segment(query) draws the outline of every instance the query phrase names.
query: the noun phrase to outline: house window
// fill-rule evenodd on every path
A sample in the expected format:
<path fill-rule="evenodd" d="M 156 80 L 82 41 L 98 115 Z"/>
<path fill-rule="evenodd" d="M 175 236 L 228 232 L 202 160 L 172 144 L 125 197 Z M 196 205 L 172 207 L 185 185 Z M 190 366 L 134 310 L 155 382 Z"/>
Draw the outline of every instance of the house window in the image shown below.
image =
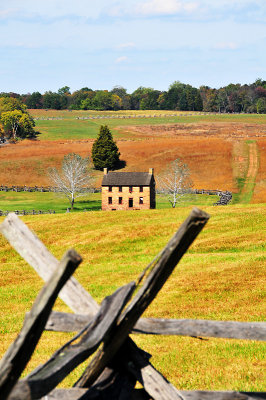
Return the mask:
<path fill-rule="evenodd" d="M 122 192 L 122 186 L 119 186 L 119 192 Z"/>
<path fill-rule="evenodd" d="M 143 192 L 143 186 L 140 186 L 139 188 L 139 192 Z"/>
<path fill-rule="evenodd" d="M 132 193 L 133 191 L 133 186 L 129 186 L 129 192 Z"/>
<path fill-rule="evenodd" d="M 129 203 L 128 204 L 129 208 L 132 208 L 133 206 L 133 198 L 129 198 Z"/>
<path fill-rule="evenodd" d="M 112 204 L 112 197 L 108 197 L 108 203 L 109 205 Z"/>
<path fill-rule="evenodd" d="M 143 204 L 143 197 L 139 197 L 139 204 Z"/>
<path fill-rule="evenodd" d="M 121 197 L 119 197 L 119 204 L 123 204 L 123 198 Z"/>
<path fill-rule="evenodd" d="M 112 186 L 109 186 L 108 189 L 109 192 L 112 192 Z"/>

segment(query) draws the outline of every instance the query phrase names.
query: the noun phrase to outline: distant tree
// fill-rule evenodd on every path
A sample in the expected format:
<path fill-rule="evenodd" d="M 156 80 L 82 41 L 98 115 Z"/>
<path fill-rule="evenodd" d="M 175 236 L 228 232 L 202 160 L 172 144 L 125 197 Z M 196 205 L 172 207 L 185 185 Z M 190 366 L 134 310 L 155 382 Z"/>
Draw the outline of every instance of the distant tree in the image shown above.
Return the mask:
<path fill-rule="evenodd" d="M 175 107 L 183 111 L 189 110 L 188 109 L 188 105 L 187 96 L 184 90 L 183 92 L 180 96 L 178 104 L 178 107 Z"/>
<path fill-rule="evenodd" d="M 70 102 L 70 108 L 73 109 L 82 109 L 82 102 L 86 100 L 89 96 L 91 99 L 93 92 L 91 89 L 87 88 L 83 88 L 79 90 L 72 93 L 69 100 Z M 88 104 L 85 103 L 84 105 L 84 109 L 88 109 L 91 107 L 87 107 Z M 89 90 L 84 90 L 87 89 Z"/>
<path fill-rule="evenodd" d="M 122 100 L 119 96 L 115 94 L 111 94 L 111 102 L 112 110 L 120 110 L 122 107 Z"/>
<path fill-rule="evenodd" d="M 83 158 L 79 155 L 74 153 L 70 153 L 64 157 L 62 164 L 61 171 L 59 171 L 55 168 L 52 168 L 48 171 L 51 182 L 60 190 L 59 194 L 63 195 L 65 197 L 69 200 L 72 211 L 76 198 L 77 198 L 86 194 L 82 189 L 85 187 L 89 187 L 91 184 L 90 163 L 89 158 Z"/>
<path fill-rule="evenodd" d="M 203 110 L 206 111 L 218 111 L 219 109 L 218 105 L 217 104 L 217 93 L 216 89 L 213 89 L 207 86 L 201 86 L 200 88 L 200 92 L 203 104 Z"/>
<path fill-rule="evenodd" d="M 259 87 L 260 86 L 265 88 L 266 90 L 266 81 L 261 79 L 262 78 L 258 78 L 254 83 L 255 87 Z"/>
<path fill-rule="evenodd" d="M 166 109 L 174 110 L 176 109 L 180 109 L 180 100 L 182 105 L 182 110 L 186 110 L 188 108 L 185 108 L 184 108 L 183 104 L 186 104 L 186 107 L 187 107 L 187 102 L 185 98 L 184 90 L 186 85 L 178 81 L 174 81 L 169 87 L 168 92 L 166 92 L 164 107 Z M 182 96 L 182 101 L 181 99 Z"/>
<path fill-rule="evenodd" d="M 79 90 L 82 91 L 88 92 L 93 91 L 92 89 L 87 87 L 84 87 Z"/>
<path fill-rule="evenodd" d="M 262 114 L 266 114 L 266 99 L 264 98 L 259 98 L 257 102 L 257 113 Z"/>
<path fill-rule="evenodd" d="M 259 97 L 266 97 L 266 88 L 261 87 L 263 86 L 258 86 L 255 90 L 256 95 Z"/>
<path fill-rule="evenodd" d="M 4 130 L 5 133 L 11 135 L 13 140 L 16 140 L 17 136 L 21 137 L 32 136 L 34 133 L 34 122 L 31 117 L 27 114 L 19 110 L 13 110 L 15 111 L 11 111 L 3 112 L 1 115 L 1 122 L 3 126 Z"/>
<path fill-rule="evenodd" d="M 147 110 L 158 109 L 159 105 L 158 100 L 161 93 L 161 92 L 152 88 L 148 87 L 143 87 L 141 86 L 131 94 L 131 105 L 133 109 L 138 109 Z"/>
<path fill-rule="evenodd" d="M 200 93 L 200 92 L 197 88 L 197 92 L 194 99 L 195 109 L 195 111 L 202 111 L 203 109 L 203 103 Z"/>
<path fill-rule="evenodd" d="M 174 209 L 178 201 L 191 189 L 193 185 L 192 181 L 190 177 L 190 172 L 188 167 L 181 159 L 177 158 L 177 159 L 173 161 L 167 169 L 159 178 L 159 186 L 164 193 L 167 194 L 170 203 Z"/>
<path fill-rule="evenodd" d="M 58 110 L 66 108 L 66 105 L 65 96 L 63 96 L 57 93 L 49 91 L 47 91 L 43 96 L 43 107 L 46 109 L 54 109 Z"/>
<path fill-rule="evenodd" d="M 127 90 L 123 87 L 118 85 L 118 86 L 113 87 L 111 91 L 111 93 L 116 95 L 120 97 L 122 100 L 126 95 L 127 97 Z"/>
<path fill-rule="evenodd" d="M 140 102 L 140 109 L 145 110 L 155 110 L 159 108 L 159 105 L 158 100 L 161 93 L 160 91 L 152 89 L 153 88 L 145 88 L 145 91 L 142 98 Z"/>
<path fill-rule="evenodd" d="M 111 110 L 113 109 L 112 98 L 112 94 L 109 92 L 105 90 L 98 90 L 100 91 L 96 91 L 95 95 L 92 100 L 92 108 L 98 110 Z"/>
<path fill-rule="evenodd" d="M 33 119 L 28 113 L 25 105 L 18 99 L 14 98 L 9 98 L 5 97 L 0 99 L 0 121 L 2 125 L 2 130 L 5 135 L 9 135 L 14 141 L 18 137 L 23 137 L 32 136 L 35 134 L 34 129 L 35 124 Z"/>
<path fill-rule="evenodd" d="M 0 116 L 2 112 L 18 110 L 23 111 L 21 112 L 25 113 L 27 112 L 27 108 L 25 104 L 22 103 L 19 99 L 11 97 L 0 97 Z"/>
<path fill-rule="evenodd" d="M 10 111 L 2 112 L 1 117 L 1 121 L 3 125 L 5 133 L 10 133 L 10 135 L 12 135 L 13 140 L 16 140 L 17 134 L 18 129 L 20 124 L 20 119 L 22 118 L 23 114 L 20 110 L 13 110 L 15 111 Z"/>
<path fill-rule="evenodd" d="M 119 158 L 120 154 L 117 146 L 113 139 L 112 135 L 107 125 L 100 127 L 100 131 L 96 140 L 93 144 L 92 151 L 92 158 L 95 169 L 100 170 L 104 170 L 102 169 L 107 168 L 113 170 L 118 166 L 120 161 Z"/>
<path fill-rule="evenodd" d="M 63 87 L 58 89 L 58 94 L 61 95 L 70 94 L 70 88 L 69 86 L 65 86 Z"/>
<path fill-rule="evenodd" d="M 25 102 L 27 107 L 31 109 L 41 109 L 43 105 L 42 104 L 42 97 L 41 93 L 37 92 L 33 92 L 33 93 L 27 96 Z"/>

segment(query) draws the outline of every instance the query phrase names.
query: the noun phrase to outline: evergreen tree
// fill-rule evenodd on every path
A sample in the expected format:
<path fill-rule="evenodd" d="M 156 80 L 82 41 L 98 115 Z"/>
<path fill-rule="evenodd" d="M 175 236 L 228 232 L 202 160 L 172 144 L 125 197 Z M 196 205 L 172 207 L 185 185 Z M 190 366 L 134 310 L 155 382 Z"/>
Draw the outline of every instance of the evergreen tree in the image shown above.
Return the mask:
<path fill-rule="evenodd" d="M 113 139 L 112 135 L 107 125 L 101 126 L 100 131 L 96 140 L 93 144 L 92 151 L 92 158 L 95 169 L 100 170 L 104 170 L 102 169 L 107 168 L 113 171 L 119 164 L 119 158 L 120 154 L 117 146 Z"/>

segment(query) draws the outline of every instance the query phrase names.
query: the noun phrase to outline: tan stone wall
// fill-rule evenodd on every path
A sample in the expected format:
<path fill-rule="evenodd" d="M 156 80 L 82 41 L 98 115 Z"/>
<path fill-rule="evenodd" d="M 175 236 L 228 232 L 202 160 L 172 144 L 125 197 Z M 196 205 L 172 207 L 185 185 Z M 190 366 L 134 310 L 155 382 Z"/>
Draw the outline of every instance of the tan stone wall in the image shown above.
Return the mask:
<path fill-rule="evenodd" d="M 132 191 L 130 194 L 128 186 L 122 186 L 122 192 L 119 192 L 119 187 L 115 186 L 112 187 L 112 192 L 109 192 L 109 187 L 104 186 L 102 189 L 102 210 L 134 210 L 150 209 L 150 187 L 143 186 L 143 192 L 140 192 L 139 186 L 134 186 Z M 129 207 L 129 198 L 133 198 L 133 207 Z M 108 198 L 112 196 L 112 204 L 108 204 Z M 140 197 L 144 198 L 143 199 L 143 204 L 139 204 Z M 119 197 L 122 197 L 122 204 L 119 204 Z"/>

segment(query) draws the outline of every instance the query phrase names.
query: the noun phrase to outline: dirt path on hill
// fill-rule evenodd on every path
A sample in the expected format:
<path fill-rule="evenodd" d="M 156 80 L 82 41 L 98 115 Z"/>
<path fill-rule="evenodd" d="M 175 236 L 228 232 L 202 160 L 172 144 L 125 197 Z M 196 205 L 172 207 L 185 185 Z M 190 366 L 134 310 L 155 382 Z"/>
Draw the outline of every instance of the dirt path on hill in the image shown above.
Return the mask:
<path fill-rule="evenodd" d="M 248 166 L 246 174 L 244 183 L 241 189 L 240 188 L 239 198 L 239 202 L 242 203 L 250 203 L 252 199 L 257 175 L 259 167 L 259 160 L 258 147 L 256 141 L 248 141 L 246 142 L 248 153 Z"/>

